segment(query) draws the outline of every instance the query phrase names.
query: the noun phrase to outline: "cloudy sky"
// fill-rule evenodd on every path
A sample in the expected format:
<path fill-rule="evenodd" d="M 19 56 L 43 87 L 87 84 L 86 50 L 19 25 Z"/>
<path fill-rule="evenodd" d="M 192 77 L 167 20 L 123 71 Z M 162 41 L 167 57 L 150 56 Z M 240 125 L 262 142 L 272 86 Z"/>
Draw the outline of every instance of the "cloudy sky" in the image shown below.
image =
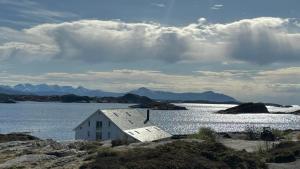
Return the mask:
<path fill-rule="evenodd" d="M 230 0 L 190 0 L 186 1 L 178 0 L 70 0 L 0 0 L 0 81 L 2 85 L 12 85 L 20 83 L 29 83 L 38 84 L 43 83 L 78 86 L 109 91 L 126 91 L 140 87 L 178 92 L 200 92 L 210 90 L 227 94 L 241 101 L 257 101 L 274 102 L 286 104 L 300 104 L 300 0 L 294 0 L 254 0 L 250 1 Z"/>

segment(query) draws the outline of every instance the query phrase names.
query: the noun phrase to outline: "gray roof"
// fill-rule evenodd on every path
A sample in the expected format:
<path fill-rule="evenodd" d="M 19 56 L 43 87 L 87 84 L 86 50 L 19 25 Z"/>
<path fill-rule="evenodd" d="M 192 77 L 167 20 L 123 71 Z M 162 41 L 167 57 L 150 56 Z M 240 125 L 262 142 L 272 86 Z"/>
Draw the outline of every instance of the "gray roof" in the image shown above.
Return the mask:
<path fill-rule="evenodd" d="M 153 124 L 149 121 L 148 120 L 145 124 L 146 117 L 143 116 L 138 110 L 132 109 L 111 109 L 107 110 L 101 110 L 102 113 L 106 116 L 116 125 L 127 134 L 132 137 L 142 142 L 148 141 L 152 141 L 171 137 L 171 135 Z"/>
<path fill-rule="evenodd" d="M 121 129 L 123 130 L 127 130 L 132 129 L 145 127 L 152 126 L 154 125 L 149 121 L 146 123 L 143 122 L 147 119 L 137 110 L 133 109 L 109 109 L 107 110 L 101 110 L 106 117 L 107 117 L 113 122 Z"/>

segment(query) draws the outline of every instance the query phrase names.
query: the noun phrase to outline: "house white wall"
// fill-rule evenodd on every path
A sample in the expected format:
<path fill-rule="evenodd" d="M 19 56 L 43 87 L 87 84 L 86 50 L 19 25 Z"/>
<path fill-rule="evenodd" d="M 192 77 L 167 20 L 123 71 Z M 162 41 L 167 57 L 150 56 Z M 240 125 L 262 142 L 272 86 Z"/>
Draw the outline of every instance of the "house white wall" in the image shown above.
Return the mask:
<path fill-rule="evenodd" d="M 102 134 L 102 139 L 100 140 L 110 140 L 123 139 L 127 139 L 132 140 L 132 138 L 126 134 L 120 129 L 109 119 L 100 111 L 97 111 L 91 116 L 87 119 L 79 126 L 75 129 L 75 139 L 78 140 L 88 140 L 92 141 L 96 140 L 96 132 L 101 132 Z M 102 127 L 100 130 L 96 130 L 96 123 L 97 121 L 102 122 Z"/>

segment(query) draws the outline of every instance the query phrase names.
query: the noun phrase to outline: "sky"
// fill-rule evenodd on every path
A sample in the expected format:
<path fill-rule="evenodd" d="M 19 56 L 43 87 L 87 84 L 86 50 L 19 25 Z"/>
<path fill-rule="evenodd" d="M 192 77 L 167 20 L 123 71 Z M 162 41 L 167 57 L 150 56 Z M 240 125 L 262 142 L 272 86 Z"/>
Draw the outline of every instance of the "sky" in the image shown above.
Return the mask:
<path fill-rule="evenodd" d="M 254 0 L 250 1 L 230 0 L 103 0 L 63 0 L 0 0 L 0 85 L 12 85 L 23 83 L 42 84 L 40 83 L 78 86 L 109 91 L 124 92 L 141 87 L 146 87 L 151 89 L 178 92 L 201 92 L 209 90 L 229 95 L 241 101 L 255 101 L 272 102 L 286 104 L 300 104 L 300 0 L 294 0 Z"/>

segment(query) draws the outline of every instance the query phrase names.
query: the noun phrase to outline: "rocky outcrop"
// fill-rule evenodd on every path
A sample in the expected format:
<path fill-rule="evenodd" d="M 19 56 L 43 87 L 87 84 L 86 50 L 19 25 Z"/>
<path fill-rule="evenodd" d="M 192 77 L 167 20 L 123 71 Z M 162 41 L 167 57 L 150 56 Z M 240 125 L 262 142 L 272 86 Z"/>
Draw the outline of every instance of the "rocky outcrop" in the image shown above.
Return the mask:
<path fill-rule="evenodd" d="M 300 115 L 300 110 L 298 110 L 292 113 L 292 114 L 296 115 Z"/>
<path fill-rule="evenodd" d="M 243 103 L 245 104 L 241 104 L 237 106 L 224 110 L 219 111 L 216 113 L 225 114 L 234 114 L 251 113 L 269 113 L 269 112 L 266 106 L 262 103 Z"/>
<path fill-rule="evenodd" d="M 10 133 L 8 134 L 0 134 L 0 143 L 14 141 L 20 141 L 35 140 L 39 140 L 39 138 L 23 133 Z"/>
<path fill-rule="evenodd" d="M 80 148 L 86 143 L 82 142 L 59 143 L 52 140 L 31 140 L 29 141 L 13 141 L 4 143 L 0 143 L 0 169 L 15 168 L 61 168 L 68 169 L 79 168 L 83 163 L 88 156 L 88 152 Z"/>
<path fill-rule="evenodd" d="M 17 103 L 12 99 L 8 96 L 10 95 L 5 94 L 0 94 L 0 103 Z"/>
<path fill-rule="evenodd" d="M 0 100 L 0 103 L 3 103 L 10 104 L 17 103 L 13 100 L 9 99 L 5 100 Z"/>

